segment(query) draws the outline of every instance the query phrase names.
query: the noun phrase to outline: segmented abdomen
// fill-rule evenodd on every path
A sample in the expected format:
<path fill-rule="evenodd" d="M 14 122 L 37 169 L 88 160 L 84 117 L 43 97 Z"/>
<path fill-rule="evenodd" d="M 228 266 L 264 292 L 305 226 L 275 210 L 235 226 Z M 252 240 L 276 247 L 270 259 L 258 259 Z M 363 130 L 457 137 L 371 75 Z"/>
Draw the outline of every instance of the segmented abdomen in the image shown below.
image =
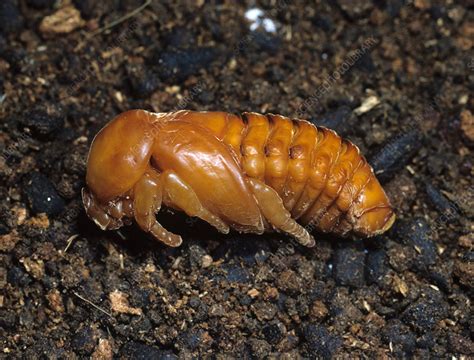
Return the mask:
<path fill-rule="evenodd" d="M 344 235 L 351 231 L 365 235 L 373 235 L 383 228 L 393 215 L 389 202 L 371 168 L 356 146 L 349 141 L 343 139 L 330 129 L 315 126 L 307 121 L 292 119 L 279 115 L 264 115 L 253 113 L 244 113 L 240 116 L 222 112 L 188 112 L 185 117 L 210 129 L 218 138 L 231 147 L 244 172 L 251 177 L 260 179 L 277 191 L 287 209 L 291 212 L 292 216 L 300 222 L 320 231 Z M 363 217 L 369 221 L 358 221 Z"/>

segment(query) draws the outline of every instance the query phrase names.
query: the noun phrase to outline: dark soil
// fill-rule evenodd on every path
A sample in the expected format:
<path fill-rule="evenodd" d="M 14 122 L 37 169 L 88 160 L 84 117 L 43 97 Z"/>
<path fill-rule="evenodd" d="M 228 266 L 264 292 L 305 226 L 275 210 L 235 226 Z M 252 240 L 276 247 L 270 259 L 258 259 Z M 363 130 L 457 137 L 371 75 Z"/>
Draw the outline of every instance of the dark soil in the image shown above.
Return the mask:
<path fill-rule="evenodd" d="M 70 15 L 71 28 L 56 33 L 63 23 L 44 24 L 43 19 L 61 9 L 67 1 L 41 0 L 1 0 L 0 5 L 0 202 L 0 322 L 1 358 L 93 359 L 260 358 L 470 358 L 474 356 L 472 303 L 474 264 L 473 104 L 474 64 L 474 13 L 469 1 L 436 2 L 429 0 L 369 0 L 296 3 L 276 0 L 255 5 L 199 1 L 184 3 L 154 1 L 138 15 L 90 38 L 91 33 L 141 6 L 142 0 L 72 1 L 80 16 Z M 220 235 L 205 224 L 180 215 L 158 214 L 167 228 L 183 235 L 185 242 L 179 249 L 165 248 L 132 225 L 115 232 L 102 232 L 85 216 L 80 199 L 88 147 L 95 133 L 116 114 L 134 107 L 166 112 L 181 109 L 270 112 L 302 117 L 333 128 L 356 143 L 372 163 L 397 209 L 398 219 L 392 231 L 378 238 L 354 241 L 318 235 L 315 249 L 300 248 L 284 235 Z M 263 25 L 253 32 L 243 14 L 256 5 L 275 23 L 277 32 L 266 31 Z M 329 80 L 368 39 L 375 40 L 336 81 Z M 380 103 L 371 109 L 359 109 L 372 95 Z"/>

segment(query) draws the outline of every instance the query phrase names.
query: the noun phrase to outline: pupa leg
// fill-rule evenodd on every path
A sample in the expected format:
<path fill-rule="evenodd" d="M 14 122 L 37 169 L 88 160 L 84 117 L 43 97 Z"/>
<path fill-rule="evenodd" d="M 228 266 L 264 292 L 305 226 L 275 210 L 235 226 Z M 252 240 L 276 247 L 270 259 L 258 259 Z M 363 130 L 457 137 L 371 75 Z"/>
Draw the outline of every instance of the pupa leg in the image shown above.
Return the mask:
<path fill-rule="evenodd" d="M 188 185 L 174 173 L 170 171 L 166 171 L 161 175 L 162 177 L 164 202 L 166 205 L 174 208 L 183 210 L 188 216 L 197 217 L 207 222 L 221 232 L 226 234 L 229 233 L 229 226 L 222 221 L 219 217 L 213 214 L 203 206 L 193 189 Z"/>
<path fill-rule="evenodd" d="M 83 188 L 81 193 L 83 202 L 87 215 L 103 230 L 114 230 L 120 228 L 123 224 L 121 218 L 122 214 L 115 211 L 112 215 L 108 212 L 109 210 L 107 205 L 100 204 L 93 194 L 87 189 Z"/>
<path fill-rule="evenodd" d="M 314 239 L 305 228 L 296 222 L 288 211 L 284 206 L 282 200 L 276 191 L 261 181 L 249 177 L 248 182 L 257 201 L 259 207 L 263 215 L 272 226 L 277 229 L 287 233 L 295 237 L 298 242 L 303 245 L 309 247 L 313 247 L 315 243 Z"/>
<path fill-rule="evenodd" d="M 134 212 L 134 216 L 138 224 L 143 230 L 152 234 L 155 238 L 169 246 L 174 247 L 181 245 L 182 241 L 181 237 L 166 230 L 157 220 L 155 215 L 160 209 L 162 201 L 162 182 L 161 175 L 150 168 L 134 186 L 134 198 L 133 202 Z"/>

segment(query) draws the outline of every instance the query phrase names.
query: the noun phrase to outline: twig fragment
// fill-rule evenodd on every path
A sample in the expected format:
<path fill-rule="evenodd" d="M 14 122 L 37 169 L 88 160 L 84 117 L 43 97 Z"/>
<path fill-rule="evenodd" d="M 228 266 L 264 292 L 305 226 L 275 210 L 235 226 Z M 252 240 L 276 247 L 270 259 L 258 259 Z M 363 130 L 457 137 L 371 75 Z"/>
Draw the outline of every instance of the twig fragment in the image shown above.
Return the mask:
<path fill-rule="evenodd" d="M 92 306 L 98 310 L 102 312 L 110 317 L 112 317 L 112 314 L 101 308 L 89 300 L 85 298 L 79 294 L 73 291 L 73 294 L 79 298 L 80 299 Z"/>
<path fill-rule="evenodd" d="M 71 236 L 70 236 L 67 241 L 67 244 L 64 250 L 64 253 L 66 253 L 71 245 L 72 245 L 73 241 L 78 237 L 79 237 L 79 234 L 75 234 Z"/>
<path fill-rule="evenodd" d="M 99 34 L 104 32 L 109 29 L 123 22 L 136 15 L 143 10 L 149 5 L 151 4 L 152 0 L 146 0 L 143 4 L 132 11 L 121 17 L 107 24 L 93 32 L 88 35 L 87 38 L 89 39 Z"/>

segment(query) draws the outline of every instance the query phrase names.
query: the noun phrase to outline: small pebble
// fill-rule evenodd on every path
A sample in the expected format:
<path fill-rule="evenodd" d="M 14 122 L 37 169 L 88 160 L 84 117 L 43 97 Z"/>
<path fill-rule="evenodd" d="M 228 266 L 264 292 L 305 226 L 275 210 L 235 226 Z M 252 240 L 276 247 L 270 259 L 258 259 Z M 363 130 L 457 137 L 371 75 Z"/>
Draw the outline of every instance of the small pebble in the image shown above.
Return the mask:
<path fill-rule="evenodd" d="M 247 292 L 247 296 L 248 295 L 253 299 L 257 297 L 261 293 L 258 290 L 253 288 L 254 289 L 252 289 Z"/>
<path fill-rule="evenodd" d="M 303 288 L 302 282 L 300 277 L 292 270 L 288 269 L 283 271 L 277 279 L 277 285 L 280 290 L 290 293 L 296 293 L 300 292 Z"/>
<path fill-rule="evenodd" d="M 267 300 L 273 300 L 278 298 L 279 294 L 277 288 L 273 287 L 267 287 L 264 294 L 264 298 Z"/>
<path fill-rule="evenodd" d="M 194 244 L 189 247 L 189 260 L 191 268 L 196 269 L 201 267 L 205 267 L 203 265 L 203 261 L 208 261 L 208 259 L 204 256 L 208 255 L 204 249 L 204 248 L 199 245 L 195 244 Z"/>

